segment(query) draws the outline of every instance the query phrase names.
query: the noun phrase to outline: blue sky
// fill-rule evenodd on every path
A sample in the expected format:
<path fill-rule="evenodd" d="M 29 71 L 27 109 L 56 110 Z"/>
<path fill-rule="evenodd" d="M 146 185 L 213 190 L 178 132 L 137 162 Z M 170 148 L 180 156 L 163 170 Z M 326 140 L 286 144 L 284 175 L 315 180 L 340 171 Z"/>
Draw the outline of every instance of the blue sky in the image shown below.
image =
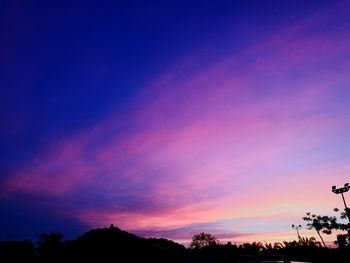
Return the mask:
<path fill-rule="evenodd" d="M 345 183 L 349 169 L 349 78 L 349 4 L 345 1 L 157 1 L 2 1 L 0 5 L 0 125 L 0 212 L 6 216 L 0 219 L 1 239 L 34 239 L 43 232 L 60 231 L 69 239 L 90 228 L 112 224 L 140 233 L 180 240 L 189 239 L 199 228 L 223 237 L 242 240 L 266 236 L 270 240 L 291 239 L 290 224 L 295 224 L 311 206 L 322 213 L 337 205 L 337 197 L 330 194 L 329 185 Z M 292 197 L 297 189 L 311 188 L 312 181 L 319 184 L 306 196 Z M 259 181 L 266 191 L 257 186 L 252 197 L 246 197 L 244 188 Z M 283 198 L 275 198 L 267 188 L 280 188 L 287 185 Z M 276 218 L 281 219 L 277 235 L 274 227 Z M 240 227 L 246 218 L 252 218 L 248 226 Z M 304 181 L 304 186 L 295 185 L 294 181 Z M 258 223 L 260 216 L 271 219 Z M 222 226 L 221 222 L 234 222 L 228 226 Z M 256 198 L 263 201 L 256 208 Z M 321 194 L 322 205 L 317 198 Z"/>

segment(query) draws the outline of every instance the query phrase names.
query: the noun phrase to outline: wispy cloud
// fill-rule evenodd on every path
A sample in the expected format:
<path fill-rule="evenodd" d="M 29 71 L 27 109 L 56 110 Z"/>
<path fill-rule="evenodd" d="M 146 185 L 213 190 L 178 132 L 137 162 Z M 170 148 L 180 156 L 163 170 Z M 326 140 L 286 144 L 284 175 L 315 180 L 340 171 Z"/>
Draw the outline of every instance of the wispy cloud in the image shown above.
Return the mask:
<path fill-rule="evenodd" d="M 328 187 L 334 167 L 347 170 L 345 165 L 349 160 L 349 152 L 343 145 L 349 146 L 350 110 L 347 104 L 350 94 L 348 87 L 350 82 L 349 71 L 350 39 L 346 30 L 324 33 L 319 29 L 323 22 L 318 18 L 293 26 L 266 38 L 244 50 L 229 55 L 221 61 L 204 67 L 193 62 L 194 57 L 178 62 L 178 66 L 162 74 L 136 96 L 127 114 L 113 113 L 90 128 L 52 143 L 50 150 L 39 155 L 28 166 L 8 176 L 1 186 L 2 195 L 9 195 L 18 191 L 37 195 L 52 196 L 56 202 L 70 202 L 69 209 L 64 212 L 65 216 L 74 217 L 92 226 L 112 223 L 147 234 L 158 233 L 170 238 L 185 239 L 188 234 L 209 224 L 215 224 L 210 230 L 217 230 L 215 223 L 226 219 L 251 215 L 258 212 L 262 215 L 278 210 L 295 214 L 295 203 L 298 211 L 307 209 L 316 202 L 315 196 L 325 204 L 331 204 L 317 189 L 312 187 L 313 182 L 322 182 L 322 186 Z M 229 233 L 232 237 L 240 235 L 239 223 L 234 221 L 231 226 L 216 231 L 220 236 Z M 271 223 L 266 223 L 266 229 L 273 231 Z M 346 179 L 345 175 L 339 175 L 339 181 Z M 306 192 L 296 192 L 299 186 Z M 280 221 L 285 222 L 290 218 L 284 217 Z M 247 228 L 243 235 L 249 235 Z"/>

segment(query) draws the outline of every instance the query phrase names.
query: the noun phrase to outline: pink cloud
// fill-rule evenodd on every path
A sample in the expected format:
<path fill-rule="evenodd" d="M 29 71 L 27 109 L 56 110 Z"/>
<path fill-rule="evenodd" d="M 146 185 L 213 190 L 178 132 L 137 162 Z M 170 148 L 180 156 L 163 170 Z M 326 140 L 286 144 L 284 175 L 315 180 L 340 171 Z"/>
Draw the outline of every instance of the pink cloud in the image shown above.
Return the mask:
<path fill-rule="evenodd" d="M 282 210 L 291 213 L 287 218 L 279 218 L 286 221 L 309 207 L 332 206 L 331 195 L 320 195 L 320 189 L 328 189 L 331 175 L 335 180 L 334 165 L 339 170 L 348 168 L 343 164 L 349 161 L 346 156 L 340 155 L 338 161 L 330 160 L 324 163 L 304 163 L 304 160 L 320 158 L 316 151 L 321 151 L 323 159 L 336 150 L 342 140 L 348 140 L 342 135 L 350 126 L 344 119 L 350 112 L 337 107 L 338 93 L 349 95 L 343 85 L 349 83 L 349 64 L 346 58 L 350 52 L 350 39 L 343 33 L 339 32 L 326 36 L 315 33 L 308 35 L 305 30 L 311 26 L 306 24 L 269 37 L 237 54 L 232 54 L 220 62 L 197 71 L 193 69 L 195 63 L 186 62 L 162 75 L 135 97 L 134 111 L 125 116 L 113 113 L 92 127 L 73 136 L 54 142 L 48 151 L 37 157 L 28 166 L 10 175 L 1 187 L 3 197 L 17 191 L 57 197 L 66 200 L 74 196 L 78 199 L 85 194 L 87 199 L 98 203 L 97 208 L 78 202 L 66 214 L 92 226 L 114 223 L 126 229 L 170 229 L 250 216 L 259 213 L 262 217 Z M 271 233 L 271 240 L 275 237 L 288 238 L 290 233 Z M 327 141 L 333 148 L 318 149 Z M 345 176 L 338 175 L 339 181 L 346 180 Z M 270 223 L 266 222 L 266 228 L 272 231 Z M 191 73 L 186 73 L 187 67 L 192 67 Z M 332 64 L 341 65 L 332 70 Z M 312 188 L 316 181 L 319 188 Z M 269 240 L 268 233 L 263 233 Z"/>

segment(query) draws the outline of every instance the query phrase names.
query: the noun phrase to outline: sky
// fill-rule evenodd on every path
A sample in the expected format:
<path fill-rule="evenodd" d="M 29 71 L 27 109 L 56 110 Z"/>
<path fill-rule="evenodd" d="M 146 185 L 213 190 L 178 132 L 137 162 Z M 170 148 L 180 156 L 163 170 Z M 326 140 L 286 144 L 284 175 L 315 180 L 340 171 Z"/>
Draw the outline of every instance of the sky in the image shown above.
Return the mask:
<path fill-rule="evenodd" d="M 306 228 L 302 218 L 306 213 L 331 214 L 334 207 L 344 208 L 341 197 L 331 192 L 331 185 L 341 186 L 350 180 L 350 2 L 344 1 L 102 1 L 5 1 L 0 3 L 0 240 L 25 239 L 37 240 L 41 233 L 60 232 L 69 240 L 92 228 L 114 225 L 142 236 L 167 238 L 186 244 L 196 232 L 209 232 L 222 241 L 240 242 L 296 240 L 297 236 L 291 225 L 302 224 L 301 236 L 318 236 Z"/>

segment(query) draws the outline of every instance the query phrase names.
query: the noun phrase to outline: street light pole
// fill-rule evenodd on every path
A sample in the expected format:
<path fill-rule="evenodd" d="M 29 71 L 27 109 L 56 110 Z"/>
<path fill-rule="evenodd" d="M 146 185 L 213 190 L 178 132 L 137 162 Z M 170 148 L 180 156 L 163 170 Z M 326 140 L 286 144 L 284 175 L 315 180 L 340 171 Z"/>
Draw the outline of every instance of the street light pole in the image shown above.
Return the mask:
<path fill-rule="evenodd" d="M 344 197 L 344 193 L 349 191 L 350 187 L 349 183 L 345 183 L 344 186 L 345 187 L 338 188 L 337 189 L 335 185 L 333 186 L 332 187 L 332 192 L 336 194 L 341 194 L 345 208 L 345 211 L 347 216 L 349 220 L 350 223 L 350 213 L 349 208 L 348 208 Z"/>
<path fill-rule="evenodd" d="M 292 229 L 295 229 L 297 232 L 298 238 L 300 242 L 301 238 L 299 234 L 299 231 L 298 230 L 303 227 L 301 225 L 295 226 L 297 225 L 292 224 Z"/>
<path fill-rule="evenodd" d="M 345 208 L 348 209 L 344 196 L 344 195 L 342 192 L 341 194 L 344 204 Z"/>

